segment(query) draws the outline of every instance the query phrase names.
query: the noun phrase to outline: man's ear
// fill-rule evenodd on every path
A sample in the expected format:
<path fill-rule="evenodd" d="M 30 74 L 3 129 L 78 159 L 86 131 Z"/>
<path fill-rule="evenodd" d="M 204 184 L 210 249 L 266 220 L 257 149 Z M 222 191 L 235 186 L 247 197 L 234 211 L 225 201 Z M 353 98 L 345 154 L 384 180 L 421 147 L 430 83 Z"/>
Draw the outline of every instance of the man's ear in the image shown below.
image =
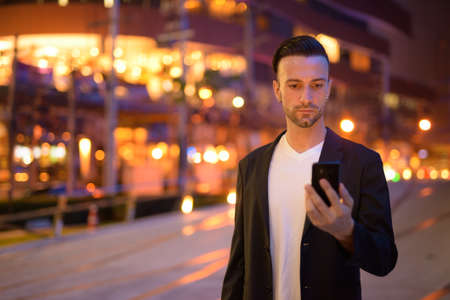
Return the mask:
<path fill-rule="evenodd" d="M 275 78 L 273 81 L 273 90 L 276 97 L 279 103 L 280 101 L 281 103 L 280 87 L 279 83 Z"/>

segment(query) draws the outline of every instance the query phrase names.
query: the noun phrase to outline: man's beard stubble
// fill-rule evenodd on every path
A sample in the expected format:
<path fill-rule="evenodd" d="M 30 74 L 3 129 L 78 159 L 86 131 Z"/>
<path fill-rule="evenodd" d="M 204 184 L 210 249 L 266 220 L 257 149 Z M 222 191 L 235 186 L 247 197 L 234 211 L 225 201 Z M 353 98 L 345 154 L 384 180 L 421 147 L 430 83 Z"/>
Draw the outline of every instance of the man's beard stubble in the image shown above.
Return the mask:
<path fill-rule="evenodd" d="M 307 106 L 299 105 L 295 106 L 290 110 L 283 105 L 283 109 L 287 117 L 295 124 L 301 128 L 309 128 L 311 127 L 322 117 L 323 113 L 323 108 L 317 106 L 313 104 L 311 104 Z M 300 109 L 313 109 L 317 112 L 314 114 L 308 114 L 304 113 L 301 118 L 298 118 L 297 115 L 299 113 L 295 112 Z M 304 117 L 304 115 L 312 115 L 309 117 Z"/>

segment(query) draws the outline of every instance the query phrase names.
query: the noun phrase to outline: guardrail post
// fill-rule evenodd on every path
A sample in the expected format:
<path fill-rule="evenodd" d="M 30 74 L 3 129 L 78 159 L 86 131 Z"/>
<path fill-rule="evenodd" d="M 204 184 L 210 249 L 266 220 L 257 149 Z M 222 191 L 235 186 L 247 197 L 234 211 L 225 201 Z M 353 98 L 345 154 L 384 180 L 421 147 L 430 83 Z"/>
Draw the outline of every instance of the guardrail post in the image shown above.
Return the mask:
<path fill-rule="evenodd" d="M 63 213 L 66 208 L 67 204 L 67 196 L 65 195 L 62 195 L 58 196 L 58 201 L 57 208 L 54 215 L 54 237 L 58 238 L 62 236 L 62 232 L 64 224 L 63 219 Z"/>
<path fill-rule="evenodd" d="M 136 202 L 136 198 L 138 198 L 134 195 L 131 195 L 127 197 L 126 206 L 126 222 L 130 222 L 134 220 L 135 218 Z"/>

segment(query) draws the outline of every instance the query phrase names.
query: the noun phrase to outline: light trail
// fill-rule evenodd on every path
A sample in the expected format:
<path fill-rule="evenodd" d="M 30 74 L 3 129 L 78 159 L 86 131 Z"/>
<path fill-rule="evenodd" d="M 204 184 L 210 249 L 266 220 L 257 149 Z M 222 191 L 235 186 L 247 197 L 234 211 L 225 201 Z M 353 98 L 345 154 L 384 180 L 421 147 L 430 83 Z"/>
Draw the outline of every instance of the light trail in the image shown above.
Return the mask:
<path fill-rule="evenodd" d="M 11 289 L 23 287 L 23 286 L 58 278 L 76 273 L 80 273 L 90 271 L 104 266 L 116 261 L 143 251 L 145 251 L 155 246 L 184 235 L 183 230 L 179 229 L 177 231 L 164 235 L 158 237 L 141 244 L 136 245 L 135 247 L 129 248 L 115 254 L 103 258 L 94 262 L 84 264 L 74 267 L 68 268 L 52 273 L 45 275 L 40 275 L 30 279 L 2 286 L 0 286 L 0 292 Z M 192 234 L 202 231 L 216 230 L 227 226 L 231 226 L 234 224 L 230 220 L 227 212 L 222 212 L 203 219 L 194 225 L 190 225 Z M 85 257 L 85 255 L 78 255 L 81 257 Z"/>
<path fill-rule="evenodd" d="M 186 282 L 186 280 L 192 280 L 211 271 L 212 266 L 216 266 L 218 262 L 222 262 L 224 259 L 227 263 L 228 261 L 229 248 L 223 248 L 200 255 L 189 260 L 172 266 L 125 276 L 122 276 L 111 279 L 95 281 L 64 288 L 47 291 L 40 293 L 34 293 L 33 295 L 17 298 L 17 300 L 29 300 L 40 299 L 52 296 L 56 296 L 67 293 L 73 292 L 77 292 L 109 285 L 116 285 L 121 284 L 135 280 L 149 278 L 179 269 L 198 266 L 207 263 L 213 262 L 205 268 L 187 275 L 182 278 L 182 282 Z M 169 285 L 172 287 L 173 283 L 169 284 L 154 290 L 161 290 Z M 199 272 L 205 269 L 207 271 Z"/>

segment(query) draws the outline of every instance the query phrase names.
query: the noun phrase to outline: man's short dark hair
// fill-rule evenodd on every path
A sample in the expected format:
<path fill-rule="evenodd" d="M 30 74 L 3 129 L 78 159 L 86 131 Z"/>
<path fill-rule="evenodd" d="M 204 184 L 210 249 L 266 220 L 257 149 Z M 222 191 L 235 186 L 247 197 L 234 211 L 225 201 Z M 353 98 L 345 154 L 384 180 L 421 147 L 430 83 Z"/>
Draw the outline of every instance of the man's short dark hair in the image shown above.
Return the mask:
<path fill-rule="evenodd" d="M 288 39 L 282 42 L 279 47 L 276 51 L 273 58 L 272 62 L 273 70 L 276 77 L 277 75 L 279 62 L 283 57 L 296 55 L 303 56 L 323 56 L 326 60 L 329 65 L 329 60 L 325 50 L 321 43 L 311 36 L 305 35 L 300 36 L 296 36 Z"/>

